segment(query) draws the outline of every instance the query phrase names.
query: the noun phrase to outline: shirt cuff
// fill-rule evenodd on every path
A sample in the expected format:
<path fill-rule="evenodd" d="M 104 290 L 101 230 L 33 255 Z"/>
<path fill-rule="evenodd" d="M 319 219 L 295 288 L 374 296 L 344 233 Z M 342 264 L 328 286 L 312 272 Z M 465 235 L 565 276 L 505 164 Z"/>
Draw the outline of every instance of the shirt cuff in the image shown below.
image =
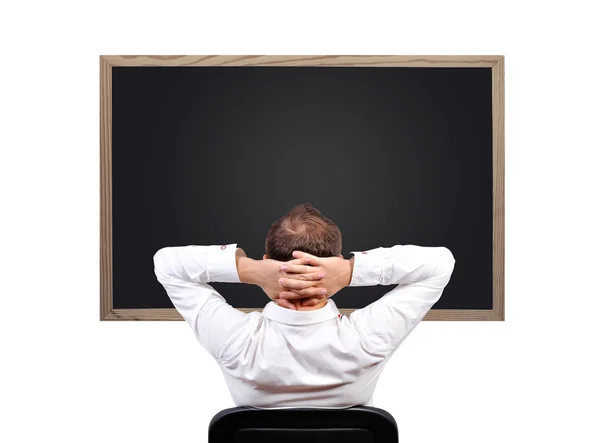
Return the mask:
<path fill-rule="evenodd" d="M 350 286 L 374 286 L 380 284 L 386 258 L 382 255 L 382 248 L 378 248 L 369 251 L 351 252 L 354 256 L 354 266 Z"/>
<path fill-rule="evenodd" d="M 237 243 L 234 244 L 206 246 L 206 268 L 208 272 L 209 281 L 214 282 L 236 283 L 240 283 L 240 281 L 237 269 L 236 259 Z"/>

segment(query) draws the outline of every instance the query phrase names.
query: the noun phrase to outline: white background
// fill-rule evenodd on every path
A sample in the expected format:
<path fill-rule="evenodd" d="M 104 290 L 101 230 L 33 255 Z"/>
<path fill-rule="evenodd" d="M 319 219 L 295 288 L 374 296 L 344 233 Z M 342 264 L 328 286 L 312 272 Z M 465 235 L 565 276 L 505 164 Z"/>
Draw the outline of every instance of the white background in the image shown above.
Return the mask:
<path fill-rule="evenodd" d="M 390 361 L 375 392 L 375 404 L 395 415 L 403 442 L 598 442 L 599 388 L 599 264 L 599 91 L 598 24 L 588 2 L 445 1 L 383 4 L 368 2 L 221 2 L 218 8 L 197 2 L 107 1 L 3 2 L 0 13 L 0 68 L 1 315 L 0 440 L 7 442 L 61 441 L 66 442 L 203 442 L 211 416 L 232 404 L 220 372 L 183 322 L 99 322 L 99 54 L 505 54 L 506 60 L 506 322 L 422 323 Z"/>

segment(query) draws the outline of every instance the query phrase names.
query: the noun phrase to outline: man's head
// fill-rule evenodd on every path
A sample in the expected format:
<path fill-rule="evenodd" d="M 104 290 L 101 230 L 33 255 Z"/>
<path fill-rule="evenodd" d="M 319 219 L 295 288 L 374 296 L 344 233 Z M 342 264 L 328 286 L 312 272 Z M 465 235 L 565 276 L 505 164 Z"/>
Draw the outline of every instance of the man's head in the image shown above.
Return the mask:
<path fill-rule="evenodd" d="M 292 255 L 293 251 L 298 250 L 320 257 L 341 256 L 342 246 L 341 232 L 337 225 L 308 203 L 304 203 L 294 207 L 284 216 L 273 223 L 267 234 L 265 246 L 265 258 L 283 261 L 288 261 L 293 259 Z"/>

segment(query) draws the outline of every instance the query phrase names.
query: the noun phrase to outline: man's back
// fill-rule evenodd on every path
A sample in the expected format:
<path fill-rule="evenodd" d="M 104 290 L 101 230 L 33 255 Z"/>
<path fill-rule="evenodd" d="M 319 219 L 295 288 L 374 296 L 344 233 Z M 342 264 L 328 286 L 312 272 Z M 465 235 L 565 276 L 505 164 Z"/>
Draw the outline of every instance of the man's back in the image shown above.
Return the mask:
<path fill-rule="evenodd" d="M 267 305 L 262 313 L 252 312 L 233 332 L 220 363 L 234 400 L 236 404 L 249 404 L 259 407 L 292 407 L 296 406 L 343 407 L 355 405 L 370 405 L 375 384 L 385 361 L 385 357 L 370 352 L 362 342 L 351 321 L 347 316 L 341 316 L 333 300 L 329 300 L 326 306 L 317 311 L 294 311 L 283 308 L 272 302 Z"/>
<path fill-rule="evenodd" d="M 241 282 L 236 267 L 236 244 L 220 246 L 195 246 L 164 248 L 155 255 L 155 271 L 177 309 L 192 328 L 199 342 L 210 352 L 221 367 L 236 405 L 263 407 L 345 407 L 355 405 L 372 405 L 372 395 L 378 378 L 385 363 L 440 297 L 453 272 L 454 258 L 449 250 L 443 247 L 397 246 L 353 253 L 353 271 L 348 286 L 397 285 L 380 299 L 346 317 L 340 314 L 333 300 L 329 299 L 324 307 L 308 311 L 297 311 L 281 307 L 273 302 L 268 303 L 262 313 L 245 314 L 233 308 L 208 283 L 212 281 Z"/>

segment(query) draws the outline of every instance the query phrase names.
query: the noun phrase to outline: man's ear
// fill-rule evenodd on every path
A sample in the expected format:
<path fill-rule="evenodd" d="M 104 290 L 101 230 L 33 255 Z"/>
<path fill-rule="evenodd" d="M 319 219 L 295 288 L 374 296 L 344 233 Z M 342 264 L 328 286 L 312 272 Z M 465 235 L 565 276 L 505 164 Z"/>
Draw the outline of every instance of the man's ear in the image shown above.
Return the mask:
<path fill-rule="evenodd" d="M 263 260 L 267 260 L 268 258 L 268 257 L 265 253 L 263 256 Z"/>
<path fill-rule="evenodd" d="M 342 254 L 338 255 L 338 257 L 343 259 L 344 258 Z"/>

